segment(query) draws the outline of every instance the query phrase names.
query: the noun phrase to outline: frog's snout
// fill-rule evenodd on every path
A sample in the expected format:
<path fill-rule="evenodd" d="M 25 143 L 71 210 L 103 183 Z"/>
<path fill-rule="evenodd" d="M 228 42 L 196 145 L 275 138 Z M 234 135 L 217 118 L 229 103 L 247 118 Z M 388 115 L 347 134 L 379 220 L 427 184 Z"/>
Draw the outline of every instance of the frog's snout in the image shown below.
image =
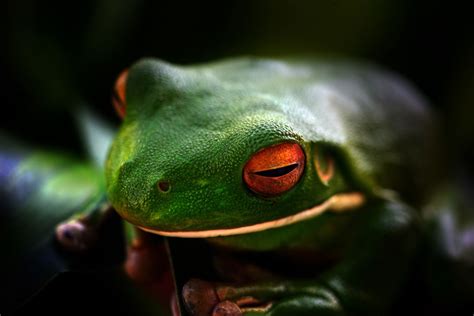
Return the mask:
<path fill-rule="evenodd" d="M 159 180 L 157 183 L 157 187 L 159 191 L 159 192 L 163 193 L 167 193 L 171 190 L 171 186 L 169 181 L 167 180 Z"/>

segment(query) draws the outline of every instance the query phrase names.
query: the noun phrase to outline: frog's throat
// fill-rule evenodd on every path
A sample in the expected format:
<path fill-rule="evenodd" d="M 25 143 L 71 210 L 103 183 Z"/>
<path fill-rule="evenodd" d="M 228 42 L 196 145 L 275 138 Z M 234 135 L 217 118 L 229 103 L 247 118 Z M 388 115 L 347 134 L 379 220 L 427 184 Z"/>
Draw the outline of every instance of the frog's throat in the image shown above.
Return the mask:
<path fill-rule="evenodd" d="M 137 226 L 141 229 L 148 232 L 165 236 L 187 238 L 204 238 L 226 236 L 253 233 L 284 226 L 310 219 L 326 211 L 337 212 L 341 212 L 354 209 L 362 205 L 365 201 L 365 196 L 359 192 L 354 192 L 350 193 L 342 193 L 334 195 L 320 204 L 292 215 L 278 219 L 246 226 L 232 228 L 194 231 L 167 231 L 157 230 L 150 228 Z"/>

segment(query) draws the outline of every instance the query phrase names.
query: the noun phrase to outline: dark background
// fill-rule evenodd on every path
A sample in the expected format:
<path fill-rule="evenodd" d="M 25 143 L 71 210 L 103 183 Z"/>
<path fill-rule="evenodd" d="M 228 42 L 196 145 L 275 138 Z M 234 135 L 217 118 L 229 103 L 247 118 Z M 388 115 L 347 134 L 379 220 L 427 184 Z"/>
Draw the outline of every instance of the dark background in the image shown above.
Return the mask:
<path fill-rule="evenodd" d="M 474 63 L 473 18 L 466 1 L 455 2 L 399 0 L 315 1 L 272 1 L 232 0 L 215 3 L 203 1 L 87 0 L 79 1 L 39 1 L 17 0 L 6 2 L 2 11 L 6 16 L 1 20 L 2 45 L 0 63 L 2 113 L 0 120 L 0 130 L 35 144 L 65 148 L 79 153 L 78 140 L 71 122 L 70 110 L 77 104 L 86 103 L 118 124 L 118 120 L 110 104 L 110 91 L 117 74 L 140 57 L 152 56 L 178 63 L 191 63 L 244 54 L 271 56 L 298 54 L 335 54 L 367 59 L 381 64 L 407 77 L 419 87 L 439 112 L 444 125 L 448 149 L 458 161 L 463 159 L 469 167 L 473 154 L 474 130 L 472 105 L 474 90 Z"/>
<path fill-rule="evenodd" d="M 268 56 L 303 54 L 341 55 L 374 61 L 407 77 L 426 95 L 439 115 L 444 132 L 439 144 L 445 147 L 454 170 L 461 174 L 474 173 L 474 106 L 474 26 L 473 17 L 467 1 L 357 0 L 321 0 L 283 1 L 229 0 L 216 3 L 204 1 L 90 0 L 76 1 L 51 1 L 11 0 L 2 4 L 0 27 L 1 40 L 0 61 L 1 100 L 0 131 L 39 147 L 56 148 L 83 155 L 73 118 L 73 111 L 76 106 L 86 104 L 115 124 L 120 124 L 110 102 L 110 93 L 116 77 L 122 70 L 141 57 L 152 56 L 173 62 L 186 64 L 245 54 Z M 44 310 L 56 314 L 51 308 L 61 293 L 66 303 L 75 304 L 75 295 L 87 293 L 89 304 L 103 301 L 100 295 L 108 290 L 106 283 L 90 288 L 90 279 L 75 275 L 63 277 L 53 285 L 50 294 L 43 294 L 27 310 L 28 314 L 41 306 L 50 306 Z M 87 313 L 91 308 L 77 305 L 76 314 Z M 114 304 L 114 297 L 103 298 L 109 304 Z M 69 296 L 63 290 L 73 283 Z M 119 303 L 112 311 L 116 312 L 121 308 Z M 61 314 L 63 310 L 56 306 L 56 313 Z"/>

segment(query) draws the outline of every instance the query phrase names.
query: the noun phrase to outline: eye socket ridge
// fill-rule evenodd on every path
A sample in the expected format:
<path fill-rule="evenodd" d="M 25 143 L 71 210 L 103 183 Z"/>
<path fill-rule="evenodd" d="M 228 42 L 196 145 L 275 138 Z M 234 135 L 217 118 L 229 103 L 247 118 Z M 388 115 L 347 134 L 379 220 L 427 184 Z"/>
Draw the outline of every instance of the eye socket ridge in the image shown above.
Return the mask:
<path fill-rule="evenodd" d="M 112 91 L 112 101 L 118 103 L 118 106 L 123 107 L 124 105 L 124 100 L 120 97 L 118 92 L 116 88 L 115 87 Z"/>
<path fill-rule="evenodd" d="M 128 74 L 128 70 L 126 68 L 119 76 L 116 81 L 114 87 L 112 91 L 112 102 L 115 109 L 117 113 L 122 119 L 125 117 L 127 104 L 126 103 L 126 83 Z"/>
<path fill-rule="evenodd" d="M 254 174 L 265 177 L 272 177 L 274 178 L 282 176 L 287 174 L 291 172 L 296 169 L 299 165 L 299 163 L 294 163 L 289 165 L 272 169 L 265 170 L 254 172 Z"/>

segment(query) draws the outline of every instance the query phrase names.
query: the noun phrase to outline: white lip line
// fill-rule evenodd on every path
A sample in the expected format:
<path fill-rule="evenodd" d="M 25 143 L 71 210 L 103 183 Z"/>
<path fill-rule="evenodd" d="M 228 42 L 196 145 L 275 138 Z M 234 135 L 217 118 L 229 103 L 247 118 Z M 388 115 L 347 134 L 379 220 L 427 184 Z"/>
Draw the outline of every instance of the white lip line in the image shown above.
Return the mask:
<path fill-rule="evenodd" d="M 266 222 L 245 226 L 233 228 L 209 230 L 197 231 L 162 231 L 144 227 L 138 226 L 137 227 L 145 231 L 163 236 L 187 238 L 204 238 L 237 235 L 263 231 L 269 229 L 285 226 L 291 224 L 312 218 L 326 211 L 340 212 L 352 209 L 362 205 L 365 201 L 365 198 L 363 194 L 359 192 L 353 192 L 351 193 L 342 193 L 334 195 L 322 203 L 315 206 L 309 209 L 304 210 L 296 214 L 290 215 L 286 217 Z"/>

